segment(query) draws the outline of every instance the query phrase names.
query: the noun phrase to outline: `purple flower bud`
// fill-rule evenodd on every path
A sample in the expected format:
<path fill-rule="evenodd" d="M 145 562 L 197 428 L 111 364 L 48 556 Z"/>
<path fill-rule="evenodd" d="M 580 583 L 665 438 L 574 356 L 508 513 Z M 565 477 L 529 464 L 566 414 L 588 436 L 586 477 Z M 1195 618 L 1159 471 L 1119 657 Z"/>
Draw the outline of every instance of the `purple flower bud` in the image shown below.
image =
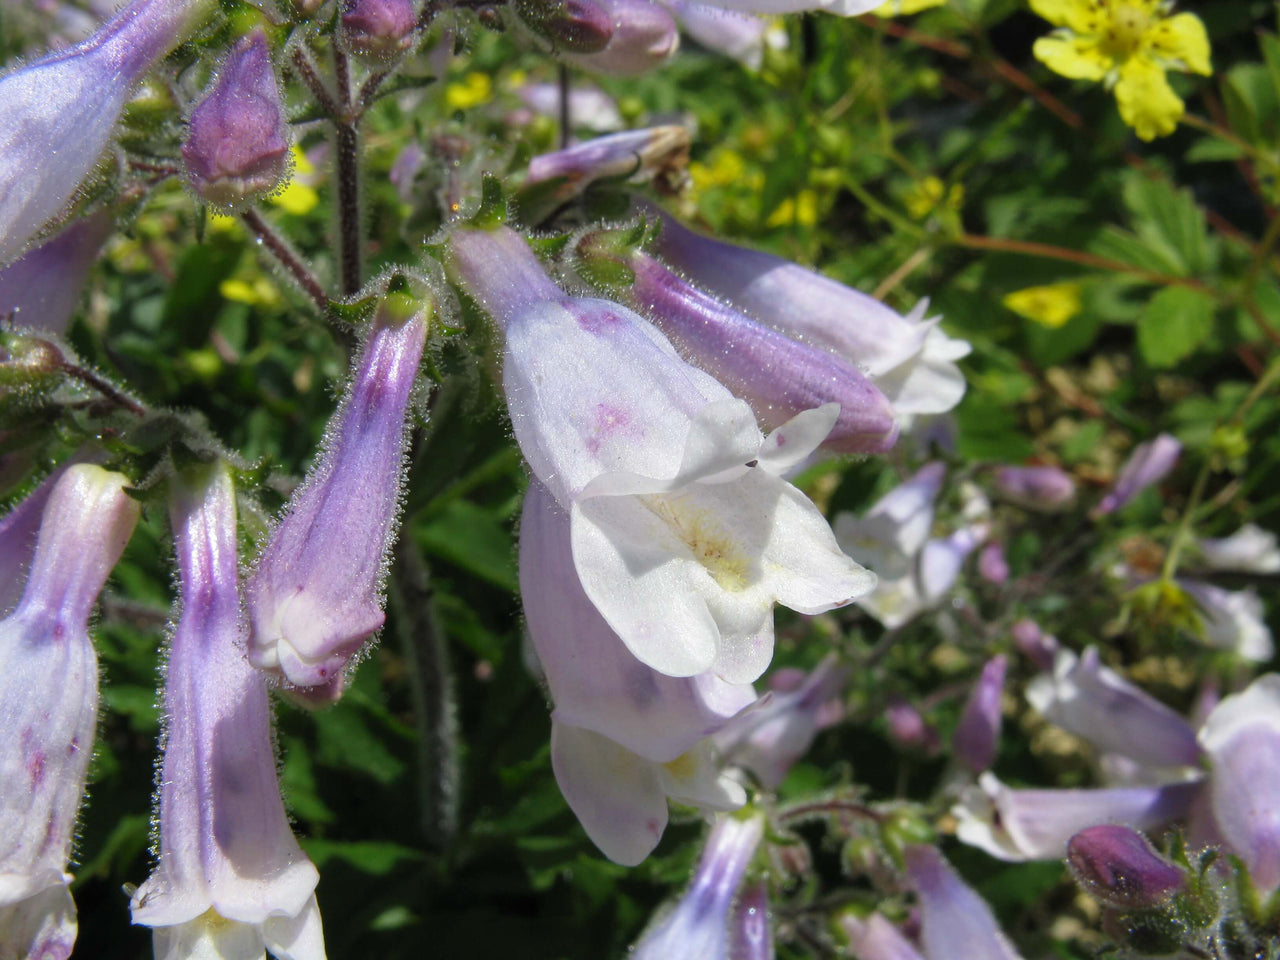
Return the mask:
<path fill-rule="evenodd" d="M 805 754 L 819 731 L 840 722 L 844 714 L 842 695 L 850 676 L 848 668 L 840 666 L 836 657 L 831 655 L 812 671 L 798 688 L 785 692 L 775 692 L 762 699 L 760 705 L 729 722 L 714 738 L 724 763 L 745 768 L 755 775 L 765 787 L 773 790 L 783 781 L 791 767 Z"/>
<path fill-rule="evenodd" d="M 95 734 L 98 699 L 97 657 L 87 632 L 88 618 L 101 588 L 128 541 L 139 514 L 139 505 L 125 493 L 126 477 L 83 463 L 67 469 L 48 494 L 29 576 L 18 608 L 0 624 L 0 728 L 6 732 L 0 744 L 0 957 L 68 957 L 76 934 L 75 910 L 66 886 L 72 878 L 66 871 Z"/>
<path fill-rule="evenodd" d="M 1198 737 L 1210 759 L 1210 793 L 1213 822 L 1225 843 L 1247 866 L 1253 884 L 1264 900 L 1280 886 L 1280 757 L 1280 673 L 1261 676 L 1243 692 L 1224 698 L 1209 716 Z"/>
<path fill-rule="evenodd" d="M 551 44 L 553 50 L 581 54 L 599 53 L 607 48 L 614 33 L 614 23 L 610 10 L 594 0 L 526 0 L 515 4 L 514 9 L 528 27 Z"/>
<path fill-rule="evenodd" d="M 1142 835 L 1127 827 L 1115 825 L 1102 825 L 1086 829 L 1072 837 L 1067 846 L 1067 861 L 1080 885 L 1097 899 L 1110 906 L 1126 910 L 1151 908 L 1159 905 L 1185 886 L 1185 877 L 1182 871 L 1158 855 Z"/>
<path fill-rule="evenodd" d="M 768 887 L 764 881 L 758 881 L 747 886 L 736 900 L 730 920 L 730 944 L 728 960 L 774 960 L 775 956 L 773 938 L 769 920 L 769 908 Z"/>
<path fill-rule="evenodd" d="M 727 10 L 767 14 L 778 14 L 791 13 L 809 10 L 821 10 L 835 15 L 849 17 L 871 12 L 882 4 L 884 0 L 716 0 L 711 6 Z"/>
<path fill-rule="evenodd" d="M 840 403 L 840 414 L 823 447 L 845 453 L 881 453 L 891 448 L 898 435 L 890 402 L 859 370 L 829 352 L 795 341 L 718 302 L 648 255 L 636 249 L 609 252 L 609 236 L 600 233 L 582 238 L 577 251 L 589 265 L 595 257 L 623 264 L 633 277 L 633 283 L 616 285 L 632 304 L 644 310 L 685 359 L 708 372 L 749 404 L 761 425 L 770 430 L 802 412 L 829 402 Z"/>
<path fill-rule="evenodd" d="M 708 836 L 703 854 L 688 889 L 675 906 L 656 920 L 642 936 L 630 955 L 633 960 L 730 960 L 730 918 L 736 895 L 764 833 L 764 819 L 758 816 L 747 819 L 723 816 L 717 819 Z"/>
<path fill-rule="evenodd" d="M 633 182 L 646 181 L 687 160 L 691 137 L 687 128 L 676 125 L 667 125 L 617 133 L 597 138 L 564 149 L 535 157 L 529 162 L 526 184 L 561 179 L 566 181 L 555 188 L 554 199 L 563 201 L 581 193 L 586 186 L 598 179 L 627 177 Z"/>
<path fill-rule="evenodd" d="M 679 33 L 671 14 L 654 0 L 596 0 L 612 21 L 612 34 L 606 45 L 596 53 L 576 53 L 569 51 L 552 51 L 557 58 L 592 73 L 619 76 L 635 75 L 657 67 L 674 55 L 679 45 Z"/>
<path fill-rule="evenodd" d="M 854 960 L 925 960 L 920 953 L 896 926 L 879 913 L 872 913 L 864 919 L 850 914 L 843 915 L 839 921 L 841 930 L 847 938 Z"/>
<path fill-rule="evenodd" d="M 413 0 L 343 0 L 342 13 L 340 21 L 340 37 L 347 50 L 356 57 L 377 65 L 393 63 L 412 47 L 416 39 L 417 15 Z"/>
<path fill-rule="evenodd" d="M 1028 509 L 1044 512 L 1055 512 L 1069 508 L 1075 500 L 1076 484 L 1071 475 L 1056 467 L 1048 466 L 1018 467 L 1006 465 L 995 472 L 994 483 L 996 491 L 1002 497 Z"/>
<path fill-rule="evenodd" d="M 64 335 L 82 298 L 86 278 L 114 224 L 113 212 L 108 208 L 101 208 L 88 216 L 75 220 L 60 233 L 0 270 L 0 320 L 8 316 L 18 327 L 59 335 Z"/>
<path fill-rule="evenodd" d="M 1028 618 L 1024 618 L 1015 622 L 1009 630 L 1018 649 L 1034 666 L 1043 671 L 1050 671 L 1054 668 L 1055 660 L 1059 647 L 1056 638 L 1044 632 L 1036 622 Z"/>
<path fill-rule="evenodd" d="M 114 131 L 116 121 L 137 84 L 156 61 L 167 53 L 212 5 L 212 0 L 133 0 L 110 21 L 84 42 L 32 62 L 0 78 L 0 267 L 16 259 L 28 242 L 69 204 L 82 181 L 94 170 Z"/>
<path fill-rule="evenodd" d="M 1187 781 L 1152 787 L 1047 790 L 1007 788 L 991 774 L 985 772 L 951 812 L 959 819 L 956 835 L 962 841 L 1005 861 L 1062 860 L 1068 839 L 1085 828 L 1101 824 L 1121 824 L 1143 830 L 1151 830 L 1185 814 L 1203 787 L 1199 781 Z"/>
<path fill-rule="evenodd" d="M 297 845 L 282 803 L 277 780 L 268 695 L 264 677 L 244 658 L 248 631 L 242 610 L 238 579 L 235 494 L 228 468 L 219 463 L 199 475 L 171 480 L 170 511 L 179 569 L 180 614 L 166 663 L 164 755 L 159 783 L 159 854 L 155 872 L 136 890 L 131 903 L 133 922 L 153 927 L 156 957 L 187 956 L 195 943 L 207 943 L 210 956 L 271 954 L 296 960 L 324 960 L 323 938 L 314 893 L 319 874 Z"/>
<path fill-rule="evenodd" d="M 186 136 L 181 149 L 190 185 L 200 198 L 216 207 L 231 208 L 274 190 L 287 172 L 290 148 L 288 129 L 265 34 L 259 28 L 239 40 L 227 56 L 207 93 L 191 112 Z"/>
<path fill-rule="evenodd" d="M 931 753 L 935 752 L 939 746 L 937 733 L 925 720 L 918 710 L 904 698 L 895 696 L 890 698 L 886 706 L 884 715 L 887 729 L 890 737 L 898 746 L 908 749 L 922 750 Z"/>
<path fill-rule="evenodd" d="M 753 71 L 762 66 L 765 46 L 786 46 L 786 33 L 778 29 L 765 18 L 688 0 L 670 0 L 666 4 L 674 15 L 681 31 L 701 45 L 738 61 Z"/>
<path fill-rule="evenodd" d="M 867 373 L 891 402 L 899 415 L 943 413 L 953 408 L 964 394 L 965 381 L 955 361 L 969 353 L 968 343 L 947 337 L 933 321 L 923 319 L 923 306 L 906 318 L 873 298 L 781 258 L 699 236 L 664 215 L 657 249 L 664 261 L 700 287 L 723 298 L 758 321 L 790 337 L 830 351 Z"/>
<path fill-rule="evenodd" d="M 1132 453 L 1111 489 L 1089 514 L 1095 518 L 1110 514 L 1126 504 L 1142 490 L 1159 482 L 1174 468 L 1180 456 L 1182 447 L 1179 441 L 1169 434 L 1161 433 L 1154 440 L 1139 445 Z"/>
<path fill-rule="evenodd" d="M 1043 674 L 1032 681 L 1027 690 L 1027 701 L 1051 722 L 1088 741 L 1101 752 L 1122 754 L 1151 767 L 1176 767 L 1198 765 L 1201 755 L 1195 732 L 1180 715 L 1102 664 L 1097 649 L 1091 647 L 1078 659 L 1068 651 L 1060 651 L 1052 674 Z"/>
<path fill-rule="evenodd" d="M 388 552 L 394 539 L 404 467 L 409 402 L 425 340 L 432 305 L 391 294 L 379 310 L 354 362 L 351 383 L 330 422 L 321 456 L 286 507 L 285 514 L 268 541 L 245 588 L 252 629 L 249 658 L 258 667 L 280 673 L 289 682 L 300 687 L 333 686 L 346 665 L 385 620 L 381 592 Z"/>
<path fill-rule="evenodd" d="M 998 541 L 990 541 L 980 551 L 978 561 L 978 569 L 981 576 L 988 582 L 995 585 L 1002 585 L 1008 581 L 1010 574 L 1010 568 L 1005 555 L 1003 544 Z"/>
<path fill-rule="evenodd" d="M 1007 668 L 1007 657 L 999 654 L 985 664 L 979 678 L 966 702 L 952 740 L 952 749 L 957 759 L 975 773 L 990 769 L 996 756 L 1002 719 L 1001 700 Z"/>
<path fill-rule="evenodd" d="M 929 960 L 1022 960 L 1001 931 L 990 909 L 983 899 L 958 876 L 938 851 L 933 846 L 913 845 L 906 848 L 904 855 L 907 873 L 920 901 L 923 951 Z"/>
<path fill-rule="evenodd" d="M 802 414 L 764 438 L 749 407 L 713 378 L 682 361 L 664 336 L 635 313 L 610 301 L 567 297 L 552 284 L 523 240 L 508 228 L 455 231 L 450 239 L 450 266 L 462 285 L 500 323 L 504 336 L 503 385 L 516 438 L 533 472 L 571 515 L 572 555 L 584 589 L 605 620 L 640 661 L 668 676 L 691 676 L 711 670 L 732 683 L 750 683 L 764 671 L 772 655 L 774 601 L 809 614 L 831 609 L 866 593 L 874 579 L 839 551 L 828 524 L 814 506 L 779 474 L 815 450 L 839 413 L 833 404 Z"/>

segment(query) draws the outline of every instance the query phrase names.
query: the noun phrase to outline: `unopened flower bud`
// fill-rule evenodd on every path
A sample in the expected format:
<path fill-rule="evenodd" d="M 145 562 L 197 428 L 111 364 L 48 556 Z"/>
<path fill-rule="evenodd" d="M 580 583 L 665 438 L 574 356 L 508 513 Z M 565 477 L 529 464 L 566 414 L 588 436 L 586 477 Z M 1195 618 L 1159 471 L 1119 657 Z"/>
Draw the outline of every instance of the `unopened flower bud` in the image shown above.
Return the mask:
<path fill-rule="evenodd" d="M 1149 908 L 1159 905 L 1184 886 L 1185 877 L 1183 872 L 1157 854 L 1143 836 L 1130 828 L 1119 825 L 1099 825 L 1083 830 L 1072 837 L 1067 846 L 1067 861 L 1080 885 L 1097 899 L 1110 906 L 1128 910 Z"/>
<path fill-rule="evenodd" d="M 1053 512 L 1068 509 L 1075 500 L 1076 486 L 1071 475 L 1056 467 L 1048 466 L 1016 467 L 1005 466 L 996 471 L 994 481 L 996 492 L 1004 498 L 1028 509 L 1043 512 Z"/>
<path fill-rule="evenodd" d="M 898 436 L 893 410 L 887 398 L 860 370 L 829 352 L 780 334 L 708 295 L 643 251 L 627 246 L 616 234 L 598 233 L 585 236 L 576 249 L 584 271 L 589 277 L 599 265 L 620 264 L 630 275 L 631 283 L 609 284 L 610 291 L 646 312 L 686 360 L 705 370 L 750 404 L 762 427 L 777 427 L 799 413 L 831 402 L 840 403 L 839 418 L 822 446 L 835 451 L 850 453 L 880 453 L 890 449 Z"/>
<path fill-rule="evenodd" d="M 605 50 L 613 37 L 614 23 L 611 13 L 603 4 L 594 0 L 526 0 L 516 4 L 514 9 L 528 27 L 551 44 L 554 50 L 570 53 L 591 54 Z"/>
<path fill-rule="evenodd" d="M 1141 444 L 1133 451 L 1112 488 L 1092 511 L 1090 515 L 1095 518 L 1109 514 L 1125 505 L 1144 489 L 1158 483 L 1176 466 L 1182 447 L 1179 441 L 1170 435 L 1162 433 L 1151 441 Z"/>
<path fill-rule="evenodd" d="M 340 37 L 348 51 L 358 58 L 376 65 L 385 65 L 395 62 L 413 46 L 416 37 L 417 15 L 412 0 L 343 0 L 343 9 L 340 22 Z"/>
<path fill-rule="evenodd" d="M 54 343 L 42 337 L 18 330 L 10 331 L 0 330 L 0 398 L 12 390 L 21 390 L 41 387 L 57 377 L 66 362 L 61 351 Z"/>
<path fill-rule="evenodd" d="M 83 42 L 27 64 L 0 79 L 0 266 L 10 263 L 21 253 L 31 239 L 69 204 L 82 181 L 92 173 L 113 135 L 118 118 L 140 79 L 166 54 L 213 4 L 210 0 L 132 0 L 108 23 Z"/>
<path fill-rule="evenodd" d="M 1043 671 L 1050 671 L 1054 668 L 1055 658 L 1059 647 L 1056 637 L 1045 633 L 1037 623 L 1029 618 L 1022 618 L 1014 623 L 1010 629 L 1016 647 L 1034 666 Z"/>
<path fill-rule="evenodd" d="M 953 737 L 952 746 L 957 759 L 972 771 L 981 772 L 990 768 L 996 756 L 1001 725 L 1001 699 L 1008 661 L 1004 655 L 998 655 L 986 663 L 966 703 Z"/>
<path fill-rule="evenodd" d="M 182 152 L 189 184 L 202 199 L 216 207 L 229 208 L 272 191 L 287 173 L 290 148 L 286 120 L 265 34 L 258 28 L 237 42 L 229 53 L 209 91 L 191 113 Z"/>
<path fill-rule="evenodd" d="M 597 0 L 612 20 L 613 32 L 605 47 L 594 53 L 558 52 L 558 58 L 589 72 L 609 75 L 624 76 L 643 73 L 660 65 L 674 55 L 679 45 L 679 31 L 672 16 L 665 8 L 653 0 Z"/>
<path fill-rule="evenodd" d="M 1008 581 L 1010 574 L 1010 568 L 1004 550 L 1003 544 L 998 541 L 991 541 L 985 545 L 979 553 L 978 568 L 980 575 L 988 582 L 995 585 L 1002 585 Z"/>
<path fill-rule="evenodd" d="M 431 304 L 391 295 L 384 301 L 355 360 L 352 381 L 330 423 L 322 454 L 287 506 L 284 516 L 271 536 L 245 589 L 252 628 L 249 658 L 259 668 L 276 671 L 296 687 L 334 687 L 335 678 L 384 621 L 381 586 L 399 512 L 410 397 L 425 342 Z"/>
<path fill-rule="evenodd" d="M 918 710 L 904 698 L 895 696 L 890 698 L 885 708 L 884 717 L 888 733 L 895 744 L 906 749 L 924 750 L 931 753 L 936 751 L 939 745 L 936 731 L 932 729 Z"/>

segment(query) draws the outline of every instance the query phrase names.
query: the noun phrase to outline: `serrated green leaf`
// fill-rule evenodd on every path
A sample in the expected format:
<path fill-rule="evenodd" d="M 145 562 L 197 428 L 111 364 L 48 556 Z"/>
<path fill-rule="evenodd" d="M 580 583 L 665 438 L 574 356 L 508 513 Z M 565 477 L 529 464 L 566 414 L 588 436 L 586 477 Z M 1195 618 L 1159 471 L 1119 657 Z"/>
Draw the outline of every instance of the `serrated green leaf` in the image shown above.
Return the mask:
<path fill-rule="evenodd" d="M 1145 361 L 1152 367 L 1161 368 L 1171 367 L 1192 354 L 1208 337 L 1213 329 L 1214 303 L 1209 294 L 1194 288 L 1178 286 L 1163 289 L 1153 296 L 1138 320 L 1138 347 Z"/>

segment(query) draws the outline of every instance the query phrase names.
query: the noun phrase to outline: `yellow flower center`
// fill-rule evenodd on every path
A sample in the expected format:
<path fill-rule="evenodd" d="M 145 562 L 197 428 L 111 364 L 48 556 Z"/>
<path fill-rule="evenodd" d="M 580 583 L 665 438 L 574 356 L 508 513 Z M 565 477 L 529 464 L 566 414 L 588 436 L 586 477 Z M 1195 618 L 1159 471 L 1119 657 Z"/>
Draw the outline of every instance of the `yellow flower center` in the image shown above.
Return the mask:
<path fill-rule="evenodd" d="M 1124 61 L 1138 52 L 1143 44 L 1143 39 L 1153 23 L 1149 4 L 1138 2 L 1120 2 L 1113 5 L 1106 23 L 1102 30 L 1102 51 L 1118 61 Z"/>
<path fill-rule="evenodd" d="M 750 563 L 748 558 L 709 511 L 677 495 L 668 494 L 643 497 L 644 505 L 665 522 L 675 535 L 688 546 L 694 557 L 711 575 L 722 589 L 732 592 L 743 591 L 750 583 Z"/>

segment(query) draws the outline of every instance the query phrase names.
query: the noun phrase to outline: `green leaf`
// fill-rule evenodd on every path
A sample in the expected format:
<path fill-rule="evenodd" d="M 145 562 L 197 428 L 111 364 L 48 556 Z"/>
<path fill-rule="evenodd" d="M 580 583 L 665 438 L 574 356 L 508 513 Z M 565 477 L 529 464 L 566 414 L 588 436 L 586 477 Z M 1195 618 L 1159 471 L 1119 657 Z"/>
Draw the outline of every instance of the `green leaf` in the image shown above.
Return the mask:
<path fill-rule="evenodd" d="M 1206 292 L 1188 287 L 1176 286 L 1163 289 L 1153 296 L 1138 320 L 1138 347 L 1145 361 L 1154 368 L 1169 368 L 1189 356 L 1208 338 L 1213 328 L 1214 302 Z"/>
<path fill-rule="evenodd" d="M 341 860 L 365 872 L 378 875 L 386 874 L 399 864 L 406 861 L 418 861 L 424 859 L 421 851 L 389 842 L 363 841 L 338 841 L 303 838 L 299 843 L 318 868 L 322 869 L 329 860 Z"/>
<path fill-rule="evenodd" d="M 455 500 L 438 516 L 418 530 L 417 538 L 423 549 L 433 556 L 449 561 L 486 580 L 514 593 L 518 588 L 514 556 L 511 545 L 511 535 L 506 525 L 494 513 L 465 500 Z"/>
<path fill-rule="evenodd" d="M 1171 262 L 1177 265 L 1177 274 L 1181 276 L 1197 274 L 1203 271 L 1209 263 L 1209 247 L 1204 216 L 1189 190 L 1175 188 L 1163 179 L 1154 179 L 1135 171 L 1125 178 L 1123 190 L 1125 202 L 1131 213 L 1133 229 L 1153 250 L 1166 251 Z"/>

